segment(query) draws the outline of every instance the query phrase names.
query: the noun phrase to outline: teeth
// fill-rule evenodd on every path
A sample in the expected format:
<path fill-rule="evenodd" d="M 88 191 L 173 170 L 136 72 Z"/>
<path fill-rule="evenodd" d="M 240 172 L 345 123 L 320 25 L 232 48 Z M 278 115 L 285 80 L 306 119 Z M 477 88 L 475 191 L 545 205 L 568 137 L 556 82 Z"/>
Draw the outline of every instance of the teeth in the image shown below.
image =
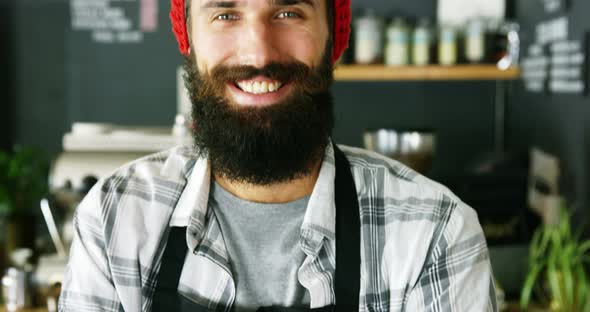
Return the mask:
<path fill-rule="evenodd" d="M 277 91 L 276 84 L 277 83 L 269 83 L 268 86 L 268 91 L 270 92 L 274 92 L 276 89 Z"/>
<path fill-rule="evenodd" d="M 244 88 L 243 87 L 244 91 L 251 93 L 255 92 L 253 91 L 253 87 L 252 83 L 246 83 L 243 85 L 247 86 Z"/>
<path fill-rule="evenodd" d="M 257 81 L 244 81 L 242 82 L 238 82 L 237 84 L 243 91 L 254 94 L 263 94 L 277 91 L 283 84 L 277 81 L 272 82 L 262 81 L 263 82 Z"/>
<path fill-rule="evenodd" d="M 260 93 L 268 93 L 268 83 L 265 81 L 264 81 L 260 83 L 259 92 Z"/>

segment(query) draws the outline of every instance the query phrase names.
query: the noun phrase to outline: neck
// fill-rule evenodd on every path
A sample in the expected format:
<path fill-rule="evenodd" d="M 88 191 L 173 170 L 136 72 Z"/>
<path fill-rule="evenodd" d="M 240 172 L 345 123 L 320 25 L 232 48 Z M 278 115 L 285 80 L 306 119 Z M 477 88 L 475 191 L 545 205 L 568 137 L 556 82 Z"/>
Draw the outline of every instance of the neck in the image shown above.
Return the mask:
<path fill-rule="evenodd" d="M 313 167 L 312 171 L 308 175 L 290 181 L 261 186 L 233 181 L 218 175 L 214 174 L 215 181 L 226 190 L 235 196 L 244 200 L 260 203 L 286 203 L 300 199 L 311 194 L 319 175 L 322 161 L 320 159 Z"/>

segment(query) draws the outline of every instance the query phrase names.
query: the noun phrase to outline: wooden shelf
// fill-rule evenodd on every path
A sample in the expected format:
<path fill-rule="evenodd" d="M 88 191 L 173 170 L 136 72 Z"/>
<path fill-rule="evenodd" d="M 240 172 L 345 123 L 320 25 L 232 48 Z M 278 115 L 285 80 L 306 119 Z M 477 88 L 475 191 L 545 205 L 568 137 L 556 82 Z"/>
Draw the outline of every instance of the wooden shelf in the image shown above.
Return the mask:
<path fill-rule="evenodd" d="M 334 76 L 336 81 L 433 81 L 456 80 L 513 80 L 518 79 L 520 75 L 520 71 L 518 67 L 510 68 L 506 70 L 500 70 L 494 65 L 467 65 L 447 66 L 417 66 L 389 67 L 382 65 L 340 65 L 335 68 Z"/>

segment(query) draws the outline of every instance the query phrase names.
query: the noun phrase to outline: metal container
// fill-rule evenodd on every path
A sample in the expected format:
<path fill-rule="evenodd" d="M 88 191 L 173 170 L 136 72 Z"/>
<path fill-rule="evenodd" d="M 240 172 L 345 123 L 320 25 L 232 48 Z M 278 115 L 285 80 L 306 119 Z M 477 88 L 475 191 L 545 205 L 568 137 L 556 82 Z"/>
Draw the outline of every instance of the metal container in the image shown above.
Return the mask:
<path fill-rule="evenodd" d="M 422 174 L 426 174 L 430 170 L 434 154 L 435 144 L 435 135 L 432 131 L 424 130 L 399 130 L 383 128 L 379 129 L 374 129 L 366 130 L 364 134 L 364 142 L 365 148 L 397 160 Z"/>
<path fill-rule="evenodd" d="M 26 307 L 30 307 L 32 302 L 30 293 L 31 289 L 31 273 L 26 271 L 21 270 L 14 268 L 8 268 L 6 274 L 2 279 L 2 293 L 4 301 L 6 304 L 6 309 L 8 312 L 12 312 Z"/>

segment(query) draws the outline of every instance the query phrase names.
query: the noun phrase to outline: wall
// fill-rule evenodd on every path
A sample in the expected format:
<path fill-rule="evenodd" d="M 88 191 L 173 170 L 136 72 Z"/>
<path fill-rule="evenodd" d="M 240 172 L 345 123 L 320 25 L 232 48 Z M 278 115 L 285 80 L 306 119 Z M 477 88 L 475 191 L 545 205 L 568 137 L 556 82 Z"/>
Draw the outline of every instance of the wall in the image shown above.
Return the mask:
<path fill-rule="evenodd" d="M 575 212 L 574 222 L 579 225 L 590 219 L 590 126 L 590 97 L 581 95 L 550 95 L 529 93 L 525 89 L 523 83 L 518 83 L 515 89 L 515 93 L 509 108 L 507 121 L 508 145 L 515 149 L 527 150 L 531 147 L 536 146 L 559 157 L 562 162 L 563 177 L 561 182 L 563 192 L 567 197 Z M 550 15 L 545 13 L 538 0 L 524 0 L 518 2 L 517 12 L 522 29 L 523 45 L 525 49 L 534 39 L 535 24 L 563 14 L 559 13 Z M 565 13 L 570 18 L 569 33 L 569 39 L 582 39 L 585 33 L 590 32 L 590 21 L 586 15 L 590 10 L 590 3 L 585 0 L 570 0 L 570 11 Z"/>
<path fill-rule="evenodd" d="M 3 75 L 0 75 L 0 150 L 6 150 L 10 147 L 12 138 L 12 124 L 11 120 L 13 103 L 14 103 L 13 80 L 14 75 L 12 42 L 13 38 L 12 24 L 13 13 L 11 3 L 0 2 L 0 27 L 3 31 L 0 34 L 0 68 L 3 68 Z"/>
<path fill-rule="evenodd" d="M 13 0 L 12 5 L 14 11 L 12 23 L 13 41 L 12 61 L 14 69 L 14 80 L 15 100 L 12 107 L 13 121 L 13 142 L 25 144 L 43 148 L 50 152 L 57 152 L 61 145 L 61 135 L 69 126 L 69 120 L 66 114 L 66 108 L 68 104 L 65 97 L 66 92 L 65 71 L 68 65 L 66 61 L 71 52 L 66 50 L 66 32 L 68 25 L 68 2 L 61 0 Z"/>

